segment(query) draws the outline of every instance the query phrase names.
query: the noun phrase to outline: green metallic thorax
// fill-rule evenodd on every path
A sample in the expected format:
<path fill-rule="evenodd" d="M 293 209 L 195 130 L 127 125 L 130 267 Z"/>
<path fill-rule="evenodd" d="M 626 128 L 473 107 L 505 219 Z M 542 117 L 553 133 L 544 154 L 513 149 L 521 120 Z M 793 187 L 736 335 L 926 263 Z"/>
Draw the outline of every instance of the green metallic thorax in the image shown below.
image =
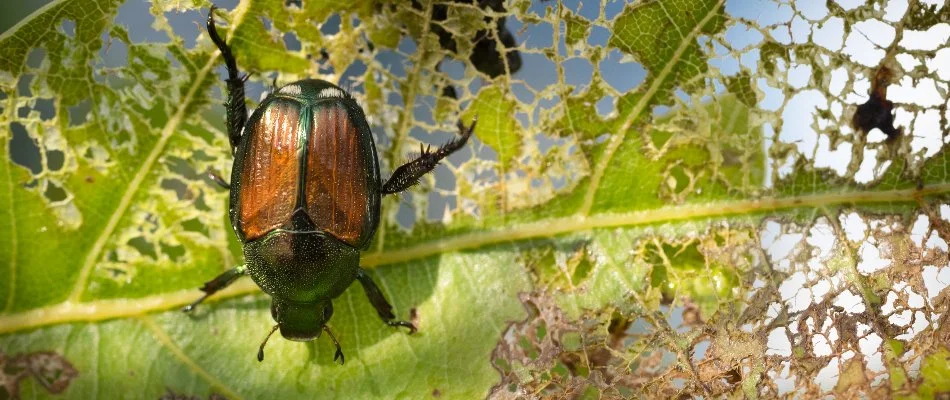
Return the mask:
<path fill-rule="evenodd" d="M 337 297 L 354 281 L 359 264 L 359 251 L 328 235 L 318 232 L 296 232 L 281 230 L 275 230 L 263 238 L 245 244 L 244 251 L 247 270 L 252 279 L 267 293 L 276 298 L 297 303 L 312 303 Z"/>

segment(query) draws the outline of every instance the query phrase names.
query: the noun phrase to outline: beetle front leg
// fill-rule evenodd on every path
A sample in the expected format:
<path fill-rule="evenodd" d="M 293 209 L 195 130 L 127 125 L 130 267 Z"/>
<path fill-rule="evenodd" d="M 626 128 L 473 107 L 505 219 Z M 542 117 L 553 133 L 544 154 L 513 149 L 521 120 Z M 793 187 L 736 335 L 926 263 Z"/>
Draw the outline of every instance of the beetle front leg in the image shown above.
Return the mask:
<path fill-rule="evenodd" d="M 245 90 L 244 85 L 249 75 L 241 77 L 230 48 L 222 38 L 218 35 L 213 17 L 216 8 L 213 4 L 210 9 L 207 21 L 207 30 L 211 39 L 219 49 L 227 67 L 228 76 L 226 80 L 228 93 L 228 98 L 225 104 L 227 119 L 227 125 L 229 140 L 231 146 L 232 154 L 236 152 L 247 117 L 247 112 L 245 104 Z"/>
<path fill-rule="evenodd" d="M 376 310 L 381 319 L 389 326 L 398 327 L 405 327 L 409 329 L 411 334 L 416 332 L 416 328 L 412 323 L 405 321 L 401 321 L 395 320 L 395 316 L 392 311 L 392 307 L 388 302 L 383 294 L 372 279 L 365 271 L 360 268 L 357 273 L 357 278 L 361 284 L 370 302 Z"/>
<path fill-rule="evenodd" d="M 460 120 L 458 124 L 460 137 L 440 147 L 434 152 L 428 151 L 431 149 L 421 148 L 421 154 L 415 159 L 397 168 L 381 189 L 381 194 L 392 194 L 401 192 L 416 184 L 421 177 L 435 168 L 441 160 L 463 147 L 471 135 L 477 122 L 477 117 L 467 129 Z"/>
<path fill-rule="evenodd" d="M 239 266 L 226 271 L 213 279 L 207 282 L 199 289 L 206 293 L 197 300 L 182 309 L 183 312 L 192 312 L 196 306 L 215 293 L 227 287 L 237 279 L 246 273 L 246 266 Z"/>

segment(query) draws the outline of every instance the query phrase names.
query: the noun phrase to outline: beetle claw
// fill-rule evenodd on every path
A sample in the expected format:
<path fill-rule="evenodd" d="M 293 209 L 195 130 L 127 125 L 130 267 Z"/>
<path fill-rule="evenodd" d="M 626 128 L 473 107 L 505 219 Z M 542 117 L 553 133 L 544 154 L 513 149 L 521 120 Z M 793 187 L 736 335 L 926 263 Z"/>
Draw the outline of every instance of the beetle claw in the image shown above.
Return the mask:
<path fill-rule="evenodd" d="M 344 355 L 341 349 L 337 347 L 334 357 L 334 361 L 337 361 L 339 358 L 339 365 L 343 365 L 345 361 L 344 359 Z"/>
<path fill-rule="evenodd" d="M 339 360 L 340 365 L 344 365 L 344 356 L 340 345 L 330 329 L 324 324 L 323 329 L 328 335 L 331 340 L 335 346 L 336 350 L 334 356 L 334 361 Z"/>

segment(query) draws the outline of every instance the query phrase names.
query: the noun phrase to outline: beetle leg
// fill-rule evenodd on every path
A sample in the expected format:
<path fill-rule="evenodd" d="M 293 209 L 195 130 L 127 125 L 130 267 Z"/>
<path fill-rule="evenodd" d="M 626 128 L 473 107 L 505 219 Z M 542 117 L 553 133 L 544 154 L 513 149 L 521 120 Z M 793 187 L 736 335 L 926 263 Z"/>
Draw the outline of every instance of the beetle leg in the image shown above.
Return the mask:
<path fill-rule="evenodd" d="M 197 300 L 182 309 L 183 312 L 190 312 L 194 310 L 197 305 L 201 303 L 210 296 L 234 282 L 238 278 L 242 276 L 246 273 L 246 266 L 239 266 L 226 271 L 206 283 L 199 289 L 206 293 Z"/>
<path fill-rule="evenodd" d="M 344 365 L 344 355 L 342 351 L 341 347 L 339 343 L 329 328 L 325 324 L 322 329 L 327 333 L 331 340 L 335 344 L 336 349 L 334 357 L 334 361 L 339 360 L 340 365 Z"/>
<path fill-rule="evenodd" d="M 233 154 L 236 152 L 247 117 L 247 112 L 245 104 L 245 91 L 244 84 L 249 76 L 240 77 L 236 62 L 230 48 L 218 34 L 213 17 L 216 7 L 212 5 L 209 12 L 207 22 L 207 30 L 211 39 L 218 48 L 227 67 L 228 76 L 226 80 L 228 92 L 228 98 L 225 104 L 229 140 Z"/>
<path fill-rule="evenodd" d="M 416 328 L 412 323 L 405 321 L 401 321 L 395 320 L 395 316 L 392 311 L 392 307 L 385 298 L 383 294 L 369 275 L 362 269 L 358 269 L 357 278 L 361 284 L 370 302 L 376 310 L 381 319 L 389 326 L 398 327 L 405 327 L 409 329 L 411 334 L 416 332 Z"/>
<path fill-rule="evenodd" d="M 421 154 L 415 159 L 397 168 L 389 179 L 385 183 L 381 189 L 381 193 L 386 194 L 392 194 L 401 192 L 416 184 L 421 177 L 435 168 L 441 160 L 463 147 L 471 135 L 477 122 L 477 117 L 470 126 L 465 127 L 460 120 L 458 124 L 460 137 L 453 140 L 443 145 L 433 152 L 428 149 L 421 149 Z"/>
<path fill-rule="evenodd" d="M 214 182 L 223 188 L 229 190 L 231 188 L 230 184 L 214 171 L 209 168 L 206 172 L 208 177 Z"/>

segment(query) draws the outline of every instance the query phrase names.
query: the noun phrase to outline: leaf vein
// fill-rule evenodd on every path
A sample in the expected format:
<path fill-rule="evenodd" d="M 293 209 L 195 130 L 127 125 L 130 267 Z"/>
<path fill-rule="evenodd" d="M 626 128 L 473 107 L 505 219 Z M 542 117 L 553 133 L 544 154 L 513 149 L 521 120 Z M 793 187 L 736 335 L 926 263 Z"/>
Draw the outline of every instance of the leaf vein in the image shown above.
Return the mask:
<path fill-rule="evenodd" d="M 142 323 L 152 334 L 158 343 L 170 351 L 176 359 L 203 379 L 211 386 L 221 391 L 229 399 L 242 399 L 239 395 L 199 365 L 183 351 L 163 329 L 157 325 L 151 317 L 147 316 L 142 316 L 138 318 Z"/>
<path fill-rule="evenodd" d="M 655 95 L 678 64 L 685 51 L 693 44 L 693 40 L 705 26 L 718 12 L 724 0 L 719 0 L 688 35 L 680 43 L 670 60 L 655 78 L 647 91 L 630 111 L 620 129 L 612 136 L 604 154 L 596 166 L 591 177 L 591 183 L 578 214 L 584 216 L 589 214 L 597 191 L 606 169 L 613 155 L 624 141 L 626 134 Z"/>
<path fill-rule="evenodd" d="M 18 239 L 16 225 L 16 203 L 14 200 L 14 190 L 13 179 L 9 162 L 5 167 L 7 186 L 7 190 L 10 201 L 10 205 L 8 209 L 10 226 L 9 224 L 10 249 L 9 276 L 9 292 L 3 310 L 5 312 L 10 310 L 14 304 L 16 283 Z M 7 106 L 7 112 L 11 115 L 16 108 L 15 103 L 16 96 L 10 96 L 10 105 Z M 7 116 L 6 120 L 11 119 Z"/>

